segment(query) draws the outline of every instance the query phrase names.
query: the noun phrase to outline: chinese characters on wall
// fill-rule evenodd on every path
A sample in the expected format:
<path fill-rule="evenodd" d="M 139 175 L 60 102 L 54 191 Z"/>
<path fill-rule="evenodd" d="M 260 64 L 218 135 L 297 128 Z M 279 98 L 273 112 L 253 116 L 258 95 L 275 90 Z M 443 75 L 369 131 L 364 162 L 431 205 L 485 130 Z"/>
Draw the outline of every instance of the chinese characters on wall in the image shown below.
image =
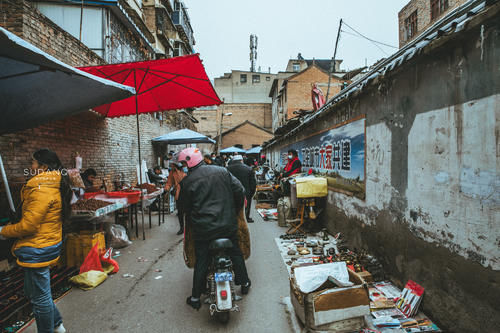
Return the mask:
<path fill-rule="evenodd" d="M 306 172 L 311 169 L 336 179 L 336 182 L 330 181 L 329 184 L 337 183 L 342 184 L 344 190 L 348 183 L 352 191 L 358 190 L 364 193 L 365 163 L 365 118 L 353 121 L 342 126 L 327 130 L 287 146 L 280 149 L 281 161 L 281 166 L 284 167 L 287 162 L 287 153 L 289 149 L 296 149 L 303 166 L 303 171 Z"/>

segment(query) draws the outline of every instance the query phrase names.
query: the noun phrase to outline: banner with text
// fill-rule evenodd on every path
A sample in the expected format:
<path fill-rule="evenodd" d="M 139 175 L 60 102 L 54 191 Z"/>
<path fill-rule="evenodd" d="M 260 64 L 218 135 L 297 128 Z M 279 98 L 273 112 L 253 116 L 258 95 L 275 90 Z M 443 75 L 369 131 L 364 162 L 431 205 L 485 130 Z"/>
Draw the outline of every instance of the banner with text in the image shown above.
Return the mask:
<path fill-rule="evenodd" d="M 303 171 L 307 171 L 312 168 L 315 171 L 325 174 L 328 178 L 328 186 L 354 196 L 364 199 L 365 195 L 365 118 L 348 123 L 340 127 L 334 128 L 308 138 L 304 140 L 285 147 L 281 151 L 281 165 L 285 167 L 287 159 L 287 153 L 289 149 L 296 149 L 303 166 Z"/>

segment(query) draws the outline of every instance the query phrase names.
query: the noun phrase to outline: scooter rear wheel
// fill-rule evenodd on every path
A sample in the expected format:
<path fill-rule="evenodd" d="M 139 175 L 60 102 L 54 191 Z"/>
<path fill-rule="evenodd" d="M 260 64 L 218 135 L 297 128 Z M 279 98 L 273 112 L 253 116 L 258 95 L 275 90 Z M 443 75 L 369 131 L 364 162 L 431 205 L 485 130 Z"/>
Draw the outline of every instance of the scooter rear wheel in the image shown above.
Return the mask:
<path fill-rule="evenodd" d="M 221 323 L 226 324 L 229 322 L 230 316 L 230 312 L 229 311 L 225 312 L 215 312 L 216 320 Z"/>

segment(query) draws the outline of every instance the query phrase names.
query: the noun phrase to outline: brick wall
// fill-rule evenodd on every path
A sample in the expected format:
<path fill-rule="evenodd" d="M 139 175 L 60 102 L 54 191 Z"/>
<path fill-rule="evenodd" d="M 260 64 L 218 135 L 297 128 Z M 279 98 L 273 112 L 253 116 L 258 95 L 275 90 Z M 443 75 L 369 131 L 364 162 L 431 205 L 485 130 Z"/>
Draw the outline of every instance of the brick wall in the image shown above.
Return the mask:
<path fill-rule="evenodd" d="M 411 0 L 406 6 L 402 8 L 398 15 L 399 27 L 399 44 L 400 48 L 413 39 L 419 34 L 429 27 L 433 23 L 438 20 L 437 19 L 431 22 L 431 0 Z M 405 30 L 405 19 L 409 17 L 417 9 L 417 35 L 410 39 L 406 41 Z M 449 9 L 444 13 L 446 13 L 452 9 L 468 1 L 466 0 L 448 0 Z M 443 13 L 439 18 L 445 14 Z"/>
<path fill-rule="evenodd" d="M 209 135 L 215 137 L 218 133 L 220 125 L 220 118 L 221 112 L 233 114 L 230 116 L 225 116 L 223 119 L 223 132 L 243 123 L 247 120 L 261 127 L 271 130 L 272 126 L 272 122 L 271 103 L 230 103 L 218 106 L 218 110 L 204 110 L 194 111 L 193 115 L 200 121 L 196 126 L 198 131 L 206 135 Z"/>
<path fill-rule="evenodd" d="M 285 108 L 287 115 L 287 119 L 290 119 L 296 116 L 293 112 L 300 109 L 307 110 L 312 110 L 313 108 L 311 96 L 312 84 L 317 83 L 326 97 L 328 85 L 328 74 L 324 72 L 315 66 L 308 67 L 308 69 L 294 77 L 290 77 L 287 83 L 286 92 L 286 103 Z M 330 90 L 330 96 L 333 96 L 339 92 L 341 87 L 340 82 L 342 81 L 335 78 L 332 79 Z"/>
<path fill-rule="evenodd" d="M 197 110 L 193 111 L 193 116 L 200 122 L 196 124 L 196 131 L 204 134 L 209 136 L 213 138 L 217 135 L 218 131 L 218 126 L 220 126 L 219 114 L 217 109 L 212 109 L 208 110 Z"/>
<path fill-rule="evenodd" d="M 269 140 L 274 136 L 270 133 L 262 130 L 250 124 L 245 124 L 235 130 L 223 135 L 222 142 L 222 149 L 233 146 L 237 144 L 243 145 L 243 149 L 248 149 L 252 148 L 252 145 L 261 145 L 265 141 Z"/>
<path fill-rule="evenodd" d="M 136 123 L 135 117 L 105 118 L 93 112 L 86 112 L 82 114 L 46 124 L 36 128 L 1 136 L 0 141 L 0 148 L 8 176 L 12 178 L 22 177 L 24 169 L 30 166 L 31 153 L 40 148 L 47 147 L 56 151 L 66 168 L 74 167 L 74 159 L 77 151 L 83 157 L 83 169 L 94 168 L 98 171 L 99 178 L 104 177 L 110 186 L 114 177 L 122 173 L 127 181 L 135 181 L 135 166 L 138 160 L 138 149 Z M 150 115 L 140 115 L 140 121 L 142 158 L 147 162 L 149 168 L 157 164 L 157 154 L 154 153 L 151 138 L 170 132 L 173 128 L 167 125 L 160 126 L 158 121 Z"/>

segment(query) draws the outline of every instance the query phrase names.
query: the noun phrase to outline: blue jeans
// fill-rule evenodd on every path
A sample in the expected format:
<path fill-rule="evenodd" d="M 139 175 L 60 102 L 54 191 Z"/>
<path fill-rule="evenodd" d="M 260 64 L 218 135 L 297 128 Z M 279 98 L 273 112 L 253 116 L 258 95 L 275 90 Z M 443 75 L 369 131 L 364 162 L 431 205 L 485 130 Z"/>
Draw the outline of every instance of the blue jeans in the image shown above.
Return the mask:
<path fill-rule="evenodd" d="M 36 321 L 38 333 L 53 333 L 54 328 L 62 324 L 62 318 L 52 298 L 50 283 L 50 271 L 49 267 L 35 268 L 25 268 L 24 291 L 27 297 L 30 299 L 33 306 L 33 311 Z"/>

